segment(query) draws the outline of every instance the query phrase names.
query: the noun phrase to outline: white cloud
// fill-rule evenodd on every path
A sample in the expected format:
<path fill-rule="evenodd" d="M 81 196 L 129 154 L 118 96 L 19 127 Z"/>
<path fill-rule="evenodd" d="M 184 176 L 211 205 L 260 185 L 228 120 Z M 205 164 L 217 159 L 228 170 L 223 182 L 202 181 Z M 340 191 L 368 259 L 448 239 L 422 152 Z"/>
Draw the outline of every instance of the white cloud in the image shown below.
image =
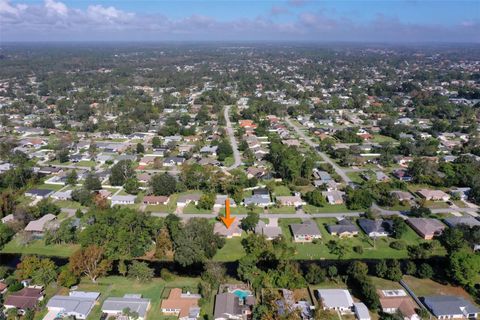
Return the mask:
<path fill-rule="evenodd" d="M 87 16 L 93 20 L 97 22 L 106 22 L 110 23 L 121 22 L 125 22 L 131 20 L 135 15 L 132 13 L 125 12 L 117 9 L 113 6 L 105 7 L 101 5 L 90 5 L 87 9 Z"/>
<path fill-rule="evenodd" d="M 44 5 L 48 13 L 52 15 L 57 15 L 62 16 L 64 17 L 68 15 L 68 10 L 67 6 L 63 3 L 58 1 L 58 2 L 54 0 L 45 0 L 45 4 Z"/>

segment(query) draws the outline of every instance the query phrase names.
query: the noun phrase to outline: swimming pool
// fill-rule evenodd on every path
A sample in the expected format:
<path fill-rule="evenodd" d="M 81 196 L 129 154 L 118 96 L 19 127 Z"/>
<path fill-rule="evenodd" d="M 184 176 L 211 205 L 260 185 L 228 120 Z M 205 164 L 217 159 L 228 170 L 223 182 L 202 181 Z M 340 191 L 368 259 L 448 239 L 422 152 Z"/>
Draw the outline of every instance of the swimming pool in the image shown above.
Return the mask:
<path fill-rule="evenodd" d="M 232 292 L 232 293 L 236 295 L 239 298 L 243 300 L 245 300 L 249 295 L 250 297 L 251 293 L 249 290 L 245 290 L 237 289 Z"/>

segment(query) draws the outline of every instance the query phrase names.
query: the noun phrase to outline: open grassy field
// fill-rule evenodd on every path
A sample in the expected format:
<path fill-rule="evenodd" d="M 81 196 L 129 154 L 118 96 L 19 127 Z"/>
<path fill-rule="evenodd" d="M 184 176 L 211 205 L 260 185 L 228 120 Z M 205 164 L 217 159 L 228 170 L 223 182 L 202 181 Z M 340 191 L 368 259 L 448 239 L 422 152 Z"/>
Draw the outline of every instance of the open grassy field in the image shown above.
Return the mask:
<path fill-rule="evenodd" d="M 422 279 L 407 275 L 402 278 L 413 291 L 417 296 L 422 297 L 432 295 L 448 295 L 459 296 L 463 297 L 468 300 L 473 302 L 470 296 L 463 288 L 455 286 L 442 284 L 430 279 Z"/>
<path fill-rule="evenodd" d="M 214 261 L 235 261 L 241 258 L 246 254 L 241 243 L 242 239 L 246 236 L 243 233 L 242 237 L 235 237 L 231 239 L 226 239 L 226 243 L 222 249 L 218 250 L 216 254 L 213 258 Z"/>
<path fill-rule="evenodd" d="M 45 242 L 42 240 L 35 240 L 26 245 L 22 245 L 19 238 L 15 236 L 15 238 L 5 245 L 1 252 L 4 253 L 31 254 L 35 254 L 45 256 L 49 256 L 68 257 L 80 247 L 79 245 L 70 245 L 66 244 L 52 245 L 45 245 Z"/>

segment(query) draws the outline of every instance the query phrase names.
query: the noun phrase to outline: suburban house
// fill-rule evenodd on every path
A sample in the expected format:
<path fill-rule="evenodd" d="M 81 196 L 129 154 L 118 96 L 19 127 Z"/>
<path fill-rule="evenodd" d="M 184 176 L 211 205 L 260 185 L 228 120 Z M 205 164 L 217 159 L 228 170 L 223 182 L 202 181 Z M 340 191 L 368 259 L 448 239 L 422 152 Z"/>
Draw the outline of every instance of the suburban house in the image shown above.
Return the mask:
<path fill-rule="evenodd" d="M 282 230 L 278 225 L 274 225 L 266 224 L 264 221 L 260 220 L 256 226 L 255 229 L 255 233 L 261 235 L 266 236 L 264 237 L 268 240 L 272 240 L 282 235 Z"/>
<path fill-rule="evenodd" d="M 471 188 L 467 187 L 462 187 L 464 188 L 455 188 L 449 191 L 451 195 L 456 197 L 461 200 L 467 200 L 471 192 Z"/>
<path fill-rule="evenodd" d="M 290 224 L 290 228 L 295 242 L 311 242 L 315 239 L 321 239 L 321 234 L 317 224 L 314 220 L 307 220 L 302 223 L 296 224 Z"/>
<path fill-rule="evenodd" d="M 225 202 L 228 197 L 227 195 L 216 195 L 216 199 L 215 201 L 214 208 L 218 209 L 223 207 L 225 206 Z M 230 207 L 236 207 L 236 204 L 234 200 L 230 198 L 229 197 Z"/>
<path fill-rule="evenodd" d="M 54 193 L 53 194 L 51 197 L 56 200 L 70 200 L 72 197 L 72 191 L 74 190 L 69 190 L 65 191 L 58 191 Z"/>
<path fill-rule="evenodd" d="M 331 190 L 333 191 L 323 191 L 322 194 L 326 199 L 329 204 L 335 205 L 339 205 L 344 203 L 344 197 L 345 193 L 341 191 L 335 190 Z"/>
<path fill-rule="evenodd" d="M 292 206 L 299 207 L 306 204 L 306 202 L 302 200 L 300 196 L 298 195 L 294 195 L 296 196 L 278 196 L 276 197 L 276 201 L 280 203 L 283 206 Z"/>
<path fill-rule="evenodd" d="M 24 230 L 29 233 L 36 237 L 40 238 L 44 236 L 45 232 L 48 230 L 52 230 L 58 228 L 59 225 L 56 222 L 57 217 L 55 215 L 51 214 L 47 214 L 38 219 L 30 221 L 27 225 Z"/>
<path fill-rule="evenodd" d="M 355 224 L 355 223 L 348 219 L 342 219 L 337 222 L 337 224 L 327 226 L 327 231 L 332 235 L 338 236 L 341 237 L 351 237 L 357 235 L 358 235 L 359 231 L 358 227 Z"/>
<path fill-rule="evenodd" d="M 20 314 L 24 314 L 27 309 L 35 309 L 38 303 L 43 300 L 44 296 L 44 291 L 40 288 L 33 288 L 25 287 L 19 291 L 11 293 L 4 301 L 4 306 L 7 310 L 12 308 L 16 308 Z"/>
<path fill-rule="evenodd" d="M 168 157 L 163 161 L 163 165 L 169 167 L 177 166 L 181 165 L 185 162 L 185 158 L 179 157 Z"/>
<path fill-rule="evenodd" d="M 226 238 L 239 237 L 242 235 L 242 230 L 240 227 L 240 219 L 235 219 L 232 223 L 229 228 L 226 227 L 224 223 L 219 221 L 214 224 L 214 233 Z"/>
<path fill-rule="evenodd" d="M 131 205 L 135 203 L 136 197 L 135 195 L 115 195 L 111 197 L 111 206 L 118 205 Z"/>
<path fill-rule="evenodd" d="M 244 320 L 248 319 L 252 312 L 252 309 L 255 303 L 255 300 L 253 296 L 248 296 L 244 299 L 231 292 L 226 292 L 217 294 L 215 298 L 214 317 L 215 320 L 228 320 L 233 319 Z"/>
<path fill-rule="evenodd" d="M 96 292 L 85 292 L 73 291 L 67 296 L 54 295 L 48 302 L 46 306 L 49 310 L 48 314 L 50 314 L 53 316 L 59 316 L 66 317 L 71 316 L 77 319 L 86 319 L 95 305 L 100 293 Z"/>
<path fill-rule="evenodd" d="M 113 297 L 107 298 L 104 302 L 102 306 L 102 312 L 107 314 L 109 316 L 107 317 L 121 315 L 124 310 L 128 308 L 131 312 L 136 312 L 139 320 L 145 320 L 148 312 L 150 308 L 150 300 L 141 297 L 141 295 L 131 294 L 127 294 L 122 297 Z"/>
<path fill-rule="evenodd" d="M 412 229 L 424 239 L 429 240 L 433 239 L 433 237 L 441 234 L 446 227 L 443 223 L 436 219 L 426 218 L 410 218 L 406 221 L 412 228 Z"/>
<path fill-rule="evenodd" d="M 358 303 L 353 303 L 353 309 L 357 320 L 371 320 L 370 314 L 368 309 L 364 303 L 360 302 Z"/>
<path fill-rule="evenodd" d="M 465 225 L 471 228 L 476 226 L 480 226 L 480 221 L 471 216 L 463 216 L 461 217 L 457 217 L 445 218 L 443 221 L 450 227 L 454 227 L 458 225 Z"/>
<path fill-rule="evenodd" d="M 379 290 L 379 295 L 381 307 L 383 312 L 390 314 L 395 314 L 400 313 L 405 320 L 420 320 L 419 316 L 416 312 L 417 305 L 414 303 L 413 299 L 409 297 L 405 291 L 400 289 L 394 290 Z"/>
<path fill-rule="evenodd" d="M 286 289 L 281 289 L 280 291 L 283 298 L 279 300 L 275 301 L 278 309 L 278 314 L 281 316 L 295 312 L 299 315 L 302 320 L 307 320 L 312 319 L 312 315 L 314 307 L 307 301 L 303 299 L 300 300 L 296 298 L 294 292 Z"/>
<path fill-rule="evenodd" d="M 368 236 L 373 238 L 376 237 L 383 237 L 391 235 L 393 230 L 393 224 L 392 220 L 387 220 L 379 219 L 375 220 L 367 219 L 358 219 L 358 223 L 361 228 Z"/>
<path fill-rule="evenodd" d="M 393 174 L 393 176 L 402 181 L 408 182 L 412 180 L 413 179 L 411 175 L 406 171 L 408 170 L 400 169 L 396 169 L 398 170 L 394 170 L 392 174 Z"/>
<path fill-rule="evenodd" d="M 263 207 L 267 207 L 273 205 L 273 203 L 271 200 L 270 195 L 268 190 L 264 188 L 254 189 L 252 196 L 244 199 L 244 205 L 247 206 L 251 204 L 256 206 Z"/>
<path fill-rule="evenodd" d="M 463 298 L 458 296 L 449 296 L 443 295 L 441 296 L 429 296 L 422 298 L 423 302 L 427 308 L 431 311 L 433 315 L 439 319 L 474 319 L 480 314 L 480 310 L 475 305 Z"/>
<path fill-rule="evenodd" d="M 180 196 L 177 201 L 177 206 L 182 207 L 184 207 L 191 203 L 193 203 L 196 205 L 197 205 L 200 198 L 201 198 L 201 194 L 188 194 L 186 195 Z"/>
<path fill-rule="evenodd" d="M 318 289 L 316 291 L 320 302 L 324 310 L 334 310 L 340 312 L 341 314 L 350 313 L 352 312 L 353 302 L 352 296 L 348 290 L 340 289 Z"/>
<path fill-rule="evenodd" d="M 46 189 L 31 189 L 25 192 L 25 196 L 30 197 L 32 197 L 38 199 L 43 199 L 47 198 L 52 195 L 55 191 L 54 190 Z"/>
<path fill-rule="evenodd" d="M 182 293 L 182 289 L 178 288 L 174 288 L 170 290 L 169 295 L 167 299 L 162 300 L 161 305 L 161 310 L 164 315 L 177 316 L 180 320 L 184 320 L 197 319 L 200 313 L 199 300 L 201 299 L 201 295 L 197 294 L 186 293 Z"/>
<path fill-rule="evenodd" d="M 147 205 L 167 205 L 170 199 L 168 196 L 160 196 L 148 195 L 150 196 L 145 196 L 143 199 L 143 203 Z"/>
<path fill-rule="evenodd" d="M 392 191 L 391 190 L 390 195 L 396 199 L 401 202 L 406 201 L 410 201 L 414 200 L 414 196 L 410 193 L 409 192 L 396 190 L 397 191 Z"/>
<path fill-rule="evenodd" d="M 436 201 L 447 201 L 450 199 L 450 195 L 440 190 L 422 189 L 421 189 L 417 191 L 420 197 L 424 198 L 425 200 Z"/>

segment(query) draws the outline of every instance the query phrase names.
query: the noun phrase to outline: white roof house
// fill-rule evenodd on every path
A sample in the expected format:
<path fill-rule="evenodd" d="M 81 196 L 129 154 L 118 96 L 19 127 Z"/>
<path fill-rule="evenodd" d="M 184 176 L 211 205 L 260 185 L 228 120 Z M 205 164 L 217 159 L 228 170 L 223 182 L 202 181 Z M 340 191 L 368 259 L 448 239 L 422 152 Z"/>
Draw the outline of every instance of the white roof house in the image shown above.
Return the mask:
<path fill-rule="evenodd" d="M 342 313 L 351 312 L 353 305 L 353 299 L 348 290 L 340 289 L 318 289 L 317 292 L 320 301 L 322 302 L 324 310 L 337 310 Z"/>
<path fill-rule="evenodd" d="M 54 311 L 57 315 L 68 316 L 73 316 L 77 319 L 86 319 L 93 308 L 97 299 L 100 294 L 97 292 L 86 292 L 84 295 L 73 292 L 68 296 L 64 296 L 56 295 L 51 298 L 47 304 L 48 311 Z"/>
<path fill-rule="evenodd" d="M 371 320 L 371 318 L 368 309 L 365 304 L 360 302 L 361 303 L 354 303 L 353 305 L 355 314 L 357 319 L 360 320 Z"/>
<path fill-rule="evenodd" d="M 111 204 L 112 206 L 116 205 L 120 205 L 133 204 L 135 203 L 136 196 L 132 195 L 116 195 L 111 197 Z"/>
<path fill-rule="evenodd" d="M 102 306 L 102 311 L 110 316 L 118 315 L 122 314 L 123 310 L 127 308 L 132 312 L 136 312 L 138 315 L 138 319 L 141 320 L 147 319 L 146 318 L 147 313 L 150 308 L 150 299 L 141 298 L 141 296 L 127 294 L 123 297 L 112 297 L 105 300 Z"/>

